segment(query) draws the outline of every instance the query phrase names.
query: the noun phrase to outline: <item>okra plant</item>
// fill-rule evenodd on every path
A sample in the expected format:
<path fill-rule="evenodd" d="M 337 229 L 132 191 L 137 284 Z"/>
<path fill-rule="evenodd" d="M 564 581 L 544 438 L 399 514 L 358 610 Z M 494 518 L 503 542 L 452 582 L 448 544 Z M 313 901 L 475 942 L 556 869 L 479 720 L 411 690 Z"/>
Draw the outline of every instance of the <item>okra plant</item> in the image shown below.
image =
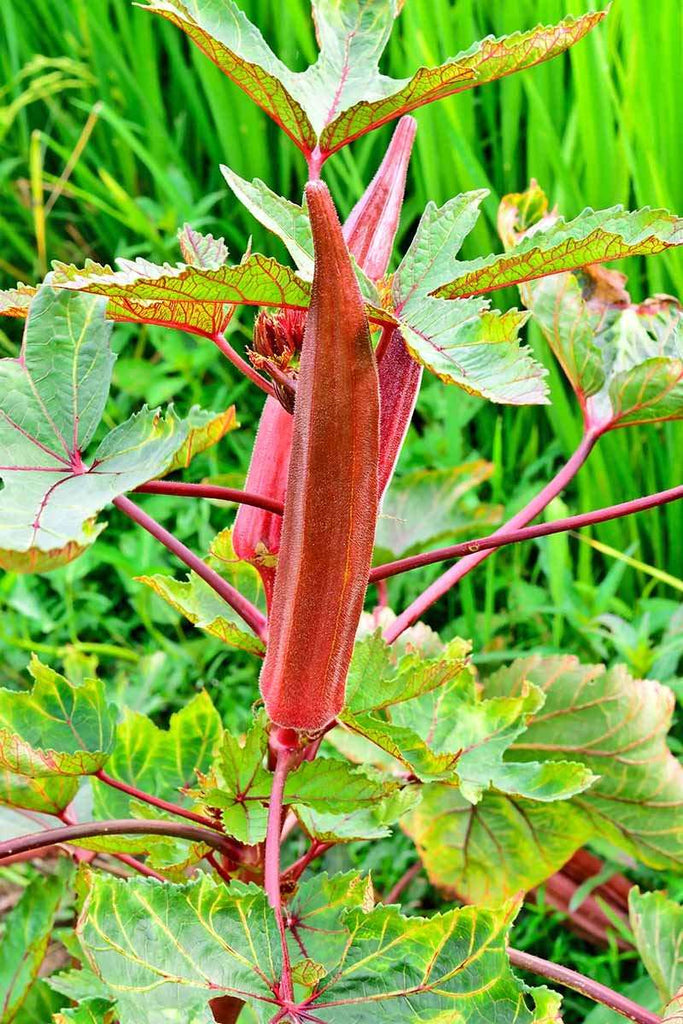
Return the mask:
<path fill-rule="evenodd" d="M 293 267 L 249 250 L 232 262 L 223 241 L 187 227 L 179 234 L 183 263 L 157 266 L 142 258 L 109 266 L 55 266 L 44 282 L 2 294 L 2 313 L 26 319 L 20 354 L 0 361 L 0 567 L 9 572 L 47 572 L 78 557 L 98 540 L 109 504 L 147 531 L 191 571 L 185 579 L 153 574 L 138 578 L 196 627 L 248 654 L 262 693 L 246 735 L 231 735 L 203 689 L 161 728 L 148 718 L 112 705 L 92 663 L 74 658 L 57 667 L 31 657 L 31 687 L 0 689 L 1 864 L 35 859 L 40 867 L 6 920 L 0 959 L 0 1022 L 42 1020 L 129 1024 L 432 1022 L 550 1023 L 560 1020 L 560 994 L 531 984 L 532 974 L 580 991 L 640 1024 L 681 1015 L 683 912 L 662 892 L 626 891 L 632 940 L 653 982 L 649 1008 L 561 965 L 516 950 L 510 932 L 525 893 L 588 860 L 587 843 L 619 861 L 674 872 L 683 867 L 683 770 L 666 743 L 675 699 L 666 685 L 565 656 L 532 655 L 480 679 L 467 640 L 442 641 L 420 618 L 470 571 L 502 545 L 627 515 L 683 496 L 683 487 L 554 522 L 529 525 L 569 483 L 607 431 L 683 417 L 681 306 L 668 295 L 633 304 L 622 275 L 601 265 L 623 257 L 658 253 L 683 242 L 683 223 L 662 209 L 588 211 L 566 222 L 536 185 L 504 199 L 499 212 L 503 252 L 463 262 L 458 252 L 477 219 L 485 191 L 457 195 L 440 208 L 429 203 L 404 254 L 393 254 L 419 107 L 556 57 L 600 25 L 605 10 L 477 44 L 460 55 L 398 81 L 378 71 L 400 0 L 312 0 L 320 56 L 302 73 L 285 67 L 233 0 L 147 0 L 145 8 L 173 23 L 276 122 L 301 152 L 310 177 L 300 204 L 222 168 L 231 191 L 288 249 Z M 393 475 L 426 371 L 474 396 L 512 405 L 548 402 L 544 370 L 518 336 L 529 317 L 535 318 L 581 405 L 585 432 L 575 453 L 535 497 L 492 535 L 426 551 L 456 513 L 452 491 L 420 480 L 434 502 L 434 525 L 409 522 L 410 492 Z M 114 322 L 162 326 L 199 337 L 262 391 L 265 399 L 244 491 L 181 481 L 189 461 L 235 428 L 235 411 L 144 409 L 106 434 L 101 426 L 114 360 L 110 343 Z M 378 172 L 342 226 L 323 176 L 328 159 L 356 139 L 400 117 Z M 144 511 L 144 494 L 176 500 L 220 498 L 239 509 L 202 559 Z M 415 850 L 387 892 L 354 869 L 338 872 L 346 844 L 384 840 L 400 829 Z M 406 608 L 390 608 L 388 578 L 437 561 L 454 563 Z M 446 909 L 424 915 L 400 907 L 412 880 L 423 869 Z M 58 970 L 39 976 L 53 927 L 66 914 L 76 920 Z M 229 339 L 243 306 L 256 307 L 252 348 L 240 354 Z M 487 296 L 513 284 L 526 310 L 497 311 Z"/>

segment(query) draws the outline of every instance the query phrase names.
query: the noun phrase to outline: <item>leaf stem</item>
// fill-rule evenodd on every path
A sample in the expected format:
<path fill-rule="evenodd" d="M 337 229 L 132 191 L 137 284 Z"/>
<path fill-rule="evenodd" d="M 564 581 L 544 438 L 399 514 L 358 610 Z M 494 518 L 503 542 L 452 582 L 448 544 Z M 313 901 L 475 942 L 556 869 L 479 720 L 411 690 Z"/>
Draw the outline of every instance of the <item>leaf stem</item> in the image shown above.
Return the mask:
<path fill-rule="evenodd" d="M 395 904 L 399 902 L 401 896 L 411 883 L 423 870 L 423 866 L 421 861 L 417 859 L 404 873 L 382 899 L 381 902 L 388 905 Z"/>
<path fill-rule="evenodd" d="M 94 773 L 94 777 L 98 779 L 103 783 L 126 794 L 132 798 L 151 805 L 161 810 L 184 818 L 202 826 L 221 832 L 220 826 L 210 819 L 186 809 L 178 805 L 155 796 L 108 775 L 103 769 Z"/>
<path fill-rule="evenodd" d="M 21 854 L 32 852 L 66 842 L 78 843 L 82 839 L 113 835 L 142 835 L 165 836 L 203 844 L 224 853 L 231 857 L 235 856 L 235 844 L 227 837 L 214 831 L 183 823 L 134 819 L 122 819 L 81 823 L 30 834 L 11 839 L 0 843 L 0 861 Z"/>
<path fill-rule="evenodd" d="M 638 1024 L 660 1024 L 661 1018 L 633 1001 L 602 984 L 591 979 L 569 968 L 556 964 L 520 950 L 508 948 L 507 952 L 511 963 L 520 968 L 532 972 L 580 993 L 594 1001 L 606 1006 Z"/>
<path fill-rule="evenodd" d="M 314 840 L 307 851 L 287 868 L 282 875 L 282 880 L 289 882 L 297 881 L 312 862 L 322 856 L 330 849 L 336 845 L 334 842 L 325 842 Z"/>
<path fill-rule="evenodd" d="M 262 509 L 277 515 L 282 515 L 284 510 L 283 504 L 275 499 L 241 490 L 219 486 L 195 483 L 186 483 L 177 481 L 155 480 L 135 488 L 135 493 L 169 495 L 179 497 L 202 498 L 228 501 L 243 504 Z"/>
<path fill-rule="evenodd" d="M 113 855 L 117 860 L 146 877 L 153 878 L 159 881 L 164 882 L 168 881 L 165 877 L 137 859 L 124 853 L 118 853 Z"/>
<path fill-rule="evenodd" d="M 256 371 L 229 343 L 222 332 L 218 332 L 211 336 L 211 340 L 234 366 L 261 389 L 266 394 L 272 397 L 276 397 L 273 385 Z"/>
<path fill-rule="evenodd" d="M 165 546 L 219 594 L 246 623 L 259 638 L 265 642 L 267 634 L 267 625 L 265 616 L 244 596 L 167 530 L 125 496 L 121 496 L 113 500 L 115 507 L 145 529 Z"/>
<path fill-rule="evenodd" d="M 275 768 L 269 806 L 265 851 L 264 884 L 269 903 L 274 911 L 281 940 L 282 956 L 281 990 L 278 994 L 283 1001 L 289 1002 L 293 1001 L 293 985 L 282 903 L 280 883 L 280 848 L 284 789 L 288 774 L 301 757 L 299 750 L 284 744 L 274 744 L 271 734 L 271 749 L 275 754 Z"/>
<path fill-rule="evenodd" d="M 370 571 L 369 583 L 378 583 L 392 576 L 434 563 L 472 554 L 485 550 L 494 550 L 506 545 L 564 532 L 570 531 L 627 516 L 669 503 L 683 498 L 683 484 L 670 489 L 611 506 L 549 522 L 513 530 L 506 528 L 503 533 L 497 532 L 489 536 L 423 553 L 377 566 Z"/>
<path fill-rule="evenodd" d="M 406 608 L 389 626 L 383 635 L 387 643 L 392 643 L 408 628 L 421 617 L 428 608 L 443 596 L 456 584 L 491 554 L 491 550 L 482 550 L 463 558 L 454 566 L 447 570 Z M 496 532 L 495 536 L 500 536 L 507 532 L 525 526 L 539 514 L 569 483 L 584 464 L 600 435 L 598 431 L 587 430 L 575 452 L 548 484 L 521 510 Z"/>

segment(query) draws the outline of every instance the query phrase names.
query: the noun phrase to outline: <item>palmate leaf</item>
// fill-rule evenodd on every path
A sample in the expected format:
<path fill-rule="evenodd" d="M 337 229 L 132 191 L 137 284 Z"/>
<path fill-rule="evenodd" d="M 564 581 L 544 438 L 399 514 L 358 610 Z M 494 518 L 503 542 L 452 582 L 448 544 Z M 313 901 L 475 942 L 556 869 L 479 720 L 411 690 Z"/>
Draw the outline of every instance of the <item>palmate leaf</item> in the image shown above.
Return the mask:
<path fill-rule="evenodd" d="M 372 896 L 367 883 L 353 874 L 329 878 L 323 874 L 301 886 L 291 905 L 289 919 L 297 934 L 287 934 L 300 1009 L 282 1013 L 282 1021 L 313 1019 L 326 1024 L 356 1024 L 371 1012 L 389 1024 L 417 1015 L 424 1024 L 441 1024 L 455 1013 L 459 1022 L 495 1020 L 501 1024 L 547 1020 L 547 1001 L 543 999 L 536 1014 L 527 1004 L 524 986 L 512 975 L 505 952 L 507 934 L 516 906 L 510 904 L 494 911 L 468 907 L 430 918 L 403 917 L 395 906 L 370 909 Z M 123 881 L 87 873 L 82 879 L 83 903 L 78 928 L 87 958 L 117 998 L 117 1013 L 120 1024 L 151 1024 L 161 1019 L 204 1024 L 207 1001 L 221 994 L 236 995 L 245 1000 L 261 1024 L 273 1020 L 282 1004 L 276 993 L 283 960 L 275 918 L 262 888 L 235 883 L 226 888 L 206 878 L 178 887 L 141 880 Z"/>
<path fill-rule="evenodd" d="M 188 264 L 207 269 L 217 269 L 226 263 L 229 255 L 228 249 L 223 238 L 215 238 L 212 234 L 205 235 L 192 228 L 189 224 L 185 224 L 178 234 L 179 244 L 184 261 Z"/>
<path fill-rule="evenodd" d="M 174 577 L 161 574 L 137 577 L 138 581 L 145 584 L 195 626 L 229 645 L 256 655 L 262 655 L 265 649 L 263 642 L 250 631 L 245 630 L 243 621 L 233 610 L 202 578 L 191 572 L 184 581 L 178 581 Z M 207 563 L 218 571 L 246 597 L 258 606 L 265 606 L 265 597 L 260 577 L 256 569 L 249 563 L 238 558 L 233 549 L 230 530 L 224 530 L 212 542 Z"/>
<path fill-rule="evenodd" d="M 35 683 L 29 692 L 0 689 L 0 768 L 35 779 L 93 774 L 105 764 L 114 746 L 116 711 L 107 701 L 103 684 L 94 677 L 75 684 L 41 663 L 34 654 L 28 668 Z M 32 807 L 36 810 L 48 810 L 48 807 Z"/>
<path fill-rule="evenodd" d="M 219 442 L 228 433 L 238 428 L 239 425 L 234 404 L 222 413 L 215 413 L 195 407 L 191 409 L 186 419 L 188 433 L 185 441 L 165 470 L 164 475 L 188 467 L 195 456 L 205 451 Z"/>
<path fill-rule="evenodd" d="M 628 256 L 656 254 L 683 243 L 683 220 L 664 210 L 644 209 L 632 212 L 619 207 L 601 211 L 587 209 L 572 221 L 566 222 L 561 218 L 531 233 L 503 255 L 494 255 L 459 264 L 457 276 L 435 289 L 434 294 L 443 299 L 456 299 L 480 295 L 505 287 L 599 263 L 617 260 Z"/>
<path fill-rule="evenodd" d="M 520 660 L 490 678 L 485 685 L 486 698 L 520 697 L 530 682 L 543 690 L 547 702 L 510 746 L 506 761 L 558 764 L 570 758 L 598 777 L 591 787 L 567 799 L 544 805 L 530 792 L 521 797 L 496 790 L 484 794 L 479 804 L 469 808 L 461 794 L 444 786 L 427 787 L 420 807 L 402 823 L 416 842 L 433 883 L 473 900 L 493 899 L 536 886 L 556 870 L 590 837 L 601 837 L 653 868 L 680 870 L 683 865 L 683 832 L 678 811 L 683 804 L 683 768 L 669 751 L 665 741 L 674 706 L 673 692 L 651 680 L 633 680 L 623 667 L 582 666 L 573 657 L 538 658 Z"/>
<path fill-rule="evenodd" d="M 564 51 L 602 20 L 604 12 L 592 13 L 578 19 L 567 18 L 558 26 L 538 28 L 498 39 L 488 38 L 436 68 L 419 68 L 412 76 L 397 80 L 379 73 L 379 62 L 402 4 L 397 0 L 312 0 L 320 53 L 316 63 L 300 74 L 291 71 L 272 51 L 257 28 L 251 24 L 233 0 L 193 0 L 147 0 L 148 9 L 161 15 L 183 30 L 212 61 L 274 119 L 308 157 L 317 148 L 322 160 L 352 140 L 397 117 L 423 105 L 536 64 Z"/>
<path fill-rule="evenodd" d="M 26 888 L 19 902 L 5 918 L 4 935 L 0 944 L 0 1024 L 9 1024 L 17 1019 L 17 1015 L 37 975 L 46 953 L 56 914 L 65 891 L 68 873 L 63 872 L 47 877 L 36 877 Z"/>
<path fill-rule="evenodd" d="M 400 781 L 382 776 L 378 773 L 351 766 L 347 761 L 328 758 L 319 758 L 314 763 L 305 761 L 287 778 L 283 801 L 294 810 L 301 819 L 311 823 L 316 815 L 323 818 L 328 831 L 337 828 L 342 833 L 368 826 L 375 832 L 380 821 L 385 823 L 381 835 L 388 835 L 387 820 L 396 820 L 415 800 L 396 801 L 394 809 L 388 802 L 398 796 L 402 787 Z M 241 742 L 235 736 L 225 735 L 222 752 L 209 776 L 203 780 L 199 794 L 202 803 L 220 811 L 225 830 L 240 841 L 252 845 L 265 840 L 269 800 L 274 776 L 266 769 L 265 758 L 268 746 L 267 718 L 262 713 Z"/>
<path fill-rule="evenodd" d="M 56 263 L 52 279 L 56 287 L 110 297 L 106 314 L 113 319 L 153 323 L 211 336 L 223 329 L 232 314 L 232 307 L 239 305 L 307 309 L 310 301 L 310 281 L 298 276 L 292 268 L 282 265 L 272 258 L 256 253 L 245 258 L 240 264 L 209 269 L 186 264 L 154 264 L 144 259 L 117 261 L 119 271 L 87 260 L 83 269 Z M 392 324 L 396 321 L 389 312 L 375 305 L 376 296 L 372 288 L 365 309 L 374 324 Z"/>
<path fill-rule="evenodd" d="M 70 561 L 90 545 L 104 527 L 95 523 L 95 516 L 116 497 L 163 472 L 184 443 L 188 428 L 171 411 L 164 417 L 156 410 L 143 410 L 105 436 L 87 465 L 83 458 L 101 419 L 109 390 L 114 358 L 110 348 L 111 325 L 104 320 L 104 299 L 56 291 L 44 285 L 31 304 L 20 359 L 0 359 L 0 478 L 4 485 L 0 493 L 0 567 L 14 571 L 44 571 Z"/>
<path fill-rule="evenodd" d="M 459 195 L 438 209 L 434 203 L 428 203 L 409 249 L 393 277 L 392 302 L 404 341 L 412 356 L 447 383 L 454 383 L 472 394 L 507 404 L 547 403 L 546 372 L 520 344 L 517 334 L 529 316 L 512 309 L 503 315 L 489 309 L 487 301 L 471 299 L 450 303 L 432 294 L 452 276 L 455 259 L 464 239 L 474 227 L 485 190 Z"/>
<path fill-rule="evenodd" d="M 12 318 L 24 319 L 27 317 L 29 308 L 32 300 L 35 296 L 37 290 L 34 286 L 18 284 L 16 288 L 2 291 L 0 291 L 0 316 L 4 316 Z"/>
<path fill-rule="evenodd" d="M 683 416 L 683 313 L 676 299 L 661 295 L 640 304 L 632 304 L 622 275 L 593 265 L 576 271 L 525 284 L 520 289 L 524 303 L 530 309 L 577 395 L 588 426 L 602 430 Z M 504 197 L 499 216 L 500 229 L 506 243 L 535 238 L 535 229 L 556 221 L 556 214 L 549 213 L 546 195 L 533 183 L 526 193 Z"/>

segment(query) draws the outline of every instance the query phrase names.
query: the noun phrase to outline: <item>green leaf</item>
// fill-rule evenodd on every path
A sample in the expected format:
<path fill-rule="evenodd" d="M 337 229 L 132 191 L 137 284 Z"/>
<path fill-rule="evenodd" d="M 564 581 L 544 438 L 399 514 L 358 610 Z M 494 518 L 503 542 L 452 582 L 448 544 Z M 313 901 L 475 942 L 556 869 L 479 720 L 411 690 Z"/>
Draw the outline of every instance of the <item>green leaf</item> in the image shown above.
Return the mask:
<path fill-rule="evenodd" d="M 168 729 L 161 729 L 145 716 L 127 711 L 117 730 L 116 742 L 107 766 L 107 775 L 137 789 L 182 806 L 191 807 L 194 802 L 186 792 L 196 789 L 198 773 L 208 773 L 221 741 L 223 732 L 220 717 L 206 691 L 201 691 L 180 711 L 171 716 Z M 93 797 L 93 815 L 95 819 L 142 817 L 164 818 L 164 813 L 133 800 L 126 794 L 96 779 L 92 779 Z M 164 850 L 170 847 L 168 841 L 145 836 L 117 837 L 97 838 L 87 842 L 89 848 L 111 850 L 144 851 L 165 843 Z"/>
<path fill-rule="evenodd" d="M 209 777 L 202 780 L 201 793 L 202 802 L 220 811 L 223 824 L 227 833 L 247 845 L 253 845 L 265 840 L 268 812 L 267 801 L 272 785 L 272 775 L 265 767 L 265 757 L 268 745 L 267 721 L 265 715 L 260 714 L 242 741 L 228 733 L 224 734 L 220 756 Z"/>
<path fill-rule="evenodd" d="M 528 722 L 527 729 L 512 742 L 504 758 L 504 769 L 529 762 L 554 769 L 561 780 L 567 758 L 598 777 L 589 788 L 567 799 L 543 805 L 533 791 L 521 789 L 522 797 L 496 790 L 486 793 L 475 807 L 468 806 L 462 794 L 444 785 L 426 787 L 421 805 L 401 823 L 415 841 L 434 884 L 473 900 L 496 899 L 537 885 L 561 867 L 574 852 L 592 838 L 602 838 L 653 868 L 680 870 L 683 859 L 683 836 L 675 814 L 683 799 L 683 769 L 665 743 L 675 701 L 672 691 L 652 680 L 634 680 L 623 667 L 582 666 L 573 657 L 536 657 L 516 662 L 487 679 L 483 696 L 496 700 L 520 697 L 531 684 L 545 692 L 546 703 Z"/>
<path fill-rule="evenodd" d="M 52 280 L 56 287 L 110 297 L 106 315 L 117 320 L 136 320 L 189 330 L 210 336 L 223 329 L 232 314 L 226 307 L 239 305 L 307 309 L 310 301 L 310 282 L 297 275 L 294 270 L 269 257 L 256 253 L 245 258 L 240 264 L 209 269 L 185 264 L 154 264 L 142 258 L 133 261 L 121 259 L 117 260 L 118 271 L 87 260 L 83 269 L 55 262 Z M 391 314 L 375 305 L 376 292 L 369 286 L 368 316 L 375 323 L 392 325 L 395 321 Z"/>
<path fill-rule="evenodd" d="M 348 842 L 360 840 L 378 840 L 391 835 L 391 826 L 416 807 L 421 798 L 421 786 L 407 785 L 385 797 L 379 798 L 365 806 L 352 807 L 344 813 L 334 812 L 299 804 L 293 808 L 302 827 L 311 838 L 324 842 Z"/>
<path fill-rule="evenodd" d="M 105 526 L 95 524 L 95 516 L 116 497 L 162 473 L 184 441 L 187 429 L 171 412 L 164 418 L 156 411 L 144 410 L 106 435 L 87 466 L 83 458 L 101 418 L 109 390 L 114 357 L 110 348 L 111 325 L 105 322 L 103 299 L 57 291 L 44 285 L 31 305 L 20 359 L 0 359 L 0 477 L 5 485 L 0 493 L 0 566 L 10 571 L 45 571 L 70 561 L 90 545 Z"/>
<path fill-rule="evenodd" d="M 392 297 L 402 336 L 411 355 L 445 382 L 456 384 L 470 393 L 499 402 L 517 404 L 546 402 L 545 370 L 531 358 L 528 350 L 520 346 L 517 334 L 529 315 L 512 310 L 502 315 L 489 309 L 486 301 L 470 300 L 451 304 L 432 294 L 452 276 L 456 256 L 464 240 L 476 223 L 480 204 L 488 193 L 480 191 L 457 196 L 440 208 L 429 202 L 418 226 L 415 236 L 393 279 Z"/>
<path fill-rule="evenodd" d="M 72 776 L 92 774 L 105 764 L 114 746 L 115 728 L 115 709 L 107 703 L 103 684 L 98 679 L 87 679 L 76 684 L 41 663 L 34 654 L 29 665 L 29 671 L 35 683 L 29 693 L 0 689 L 0 768 L 36 779 L 63 775 Z"/>
<path fill-rule="evenodd" d="M 560 217 L 544 230 L 535 231 L 506 253 L 461 263 L 456 277 L 438 287 L 433 294 L 444 299 L 454 299 L 480 295 L 505 287 L 594 264 L 614 261 L 628 256 L 656 254 L 683 243 L 683 220 L 663 210 L 644 209 L 632 212 L 619 206 L 603 211 L 585 210 L 569 223 Z"/>
<path fill-rule="evenodd" d="M 313 9 L 320 52 L 317 62 L 301 73 L 292 72 L 272 51 L 257 29 L 232 0 L 222 0 L 220 7 L 210 0 L 148 0 L 148 9 L 161 15 L 183 30 L 213 62 L 275 120 L 307 156 L 319 145 L 323 159 L 355 138 L 417 107 L 548 59 L 570 47 L 604 17 L 604 12 L 593 13 L 579 19 L 567 19 L 559 25 L 497 39 L 489 38 L 435 68 L 419 68 L 412 76 L 398 80 L 379 73 L 379 63 L 401 5 L 397 0 L 343 0 L 314 0 Z"/>
<path fill-rule="evenodd" d="M 201 798 L 203 803 L 220 811 L 225 830 L 240 841 L 252 845 L 262 842 L 266 835 L 268 804 L 272 788 L 273 777 L 264 764 L 268 743 L 267 717 L 260 715 L 241 743 L 236 737 L 226 734 L 220 759 L 207 779 L 202 779 Z M 325 817 L 325 828 L 332 828 L 336 822 L 341 830 L 349 827 L 345 821 L 358 810 L 365 828 L 370 821 L 376 831 L 379 822 L 393 814 L 393 809 L 383 803 L 398 795 L 400 782 L 361 768 L 355 768 L 346 761 L 329 758 L 319 758 L 314 762 L 304 762 L 288 776 L 284 796 L 285 805 L 291 805 L 302 821 L 313 822 L 309 810 Z M 385 826 L 382 835 L 389 834 Z"/>
<path fill-rule="evenodd" d="M 649 974 L 656 986 L 664 1008 L 683 992 L 683 958 L 681 951 L 683 944 L 683 905 L 669 898 L 662 892 L 642 893 L 635 887 L 629 891 L 629 916 L 638 951 Z"/>
<path fill-rule="evenodd" d="M 76 777 L 57 776 L 49 778 L 33 778 L 0 769 L 0 804 L 37 812 L 56 815 L 67 808 L 78 792 L 78 781 Z"/>
<path fill-rule="evenodd" d="M 375 554 L 375 561 L 404 556 L 444 540 L 465 536 L 475 531 L 480 533 L 500 522 L 501 510 L 497 507 L 478 503 L 471 492 L 492 476 L 494 466 L 483 460 L 475 460 L 447 470 L 419 470 L 394 478 L 384 499 L 378 523 L 375 544 L 381 555 Z"/>
<path fill-rule="evenodd" d="M 229 645 L 256 655 L 262 655 L 265 649 L 263 642 L 243 628 L 243 621 L 207 583 L 194 573 L 190 573 L 184 581 L 179 581 L 170 576 L 159 574 L 152 576 L 141 576 L 136 579 L 150 588 L 194 625 Z M 264 594 L 259 574 L 251 564 L 237 558 L 232 545 L 230 530 L 224 530 L 217 536 L 212 544 L 207 563 L 218 571 L 246 597 L 259 606 L 264 604 Z"/>
<path fill-rule="evenodd" d="M 683 314 L 677 301 L 663 295 L 639 304 L 632 304 L 622 274 L 596 266 L 526 284 L 520 289 L 523 301 L 533 314 L 578 397 L 588 424 L 601 429 L 682 417 L 683 411 Z M 526 193 L 504 197 L 499 214 L 500 231 L 506 243 L 533 238 L 538 227 L 556 223 L 557 215 L 548 211 L 548 201 L 541 189 L 534 182 Z"/>
<path fill-rule="evenodd" d="M 306 991 L 300 1009 L 325 1024 L 353 1024 L 373 1012 L 389 1024 L 402 1024 L 408 1016 L 433 1024 L 442 1024 L 456 1013 L 459 1022 L 495 1020 L 500 1024 L 520 1024 L 547 1019 L 548 999 L 541 1000 L 538 1015 L 527 1007 L 524 987 L 513 975 L 504 952 L 507 934 L 516 904 L 493 910 L 467 907 L 429 918 L 403 917 L 395 906 L 371 908 L 372 895 L 367 883 L 356 875 L 329 877 L 321 875 L 302 885 L 290 903 L 287 938 L 292 964 L 306 962 Z M 136 879 L 128 882 L 89 874 L 84 877 L 84 900 L 78 928 L 89 962 L 118 996 L 117 1013 L 121 1024 L 151 1024 L 161 1019 L 203 1022 L 206 1003 L 221 994 L 240 996 L 253 1010 L 260 1024 L 273 1020 L 282 1004 L 277 994 L 282 958 L 275 918 L 262 888 L 234 883 L 228 887 L 205 878 L 177 887 Z M 144 933 L 144 944 L 134 940 Z"/>
<path fill-rule="evenodd" d="M 188 264 L 205 269 L 217 269 L 226 263 L 229 255 L 227 247 L 223 238 L 216 239 L 212 234 L 204 235 L 194 229 L 186 223 L 178 233 L 179 244 L 184 261 Z"/>
<path fill-rule="evenodd" d="M 62 1010 L 54 1015 L 53 1020 L 55 1024 L 95 1024 L 115 1024 L 116 1015 L 115 1008 L 109 1000 L 95 999 L 85 1002 L 74 1008 Z"/>
<path fill-rule="evenodd" d="M 35 878 L 27 887 L 19 902 L 6 917 L 4 934 L 0 947 L 0 1024 L 9 1024 L 14 1020 L 36 977 L 43 961 L 58 908 L 65 890 L 66 875 L 61 874 Z"/>
<path fill-rule="evenodd" d="M 188 467 L 195 456 L 205 451 L 216 444 L 228 433 L 236 429 L 239 425 L 234 404 L 222 413 L 215 413 L 201 409 L 196 406 L 191 409 L 186 420 L 188 431 L 187 439 L 176 453 L 172 461 L 165 471 L 164 475 Z"/>

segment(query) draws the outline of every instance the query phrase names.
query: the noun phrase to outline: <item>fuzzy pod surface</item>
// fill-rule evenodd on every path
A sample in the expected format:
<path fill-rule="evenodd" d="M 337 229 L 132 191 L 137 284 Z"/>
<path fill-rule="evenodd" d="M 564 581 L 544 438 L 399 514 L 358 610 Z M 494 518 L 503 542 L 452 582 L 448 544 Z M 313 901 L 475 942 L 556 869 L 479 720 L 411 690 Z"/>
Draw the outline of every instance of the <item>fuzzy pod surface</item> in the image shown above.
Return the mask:
<path fill-rule="evenodd" d="M 378 507 L 379 415 L 378 372 L 363 303 L 336 211 L 326 186 L 318 181 L 307 184 L 306 193 L 315 247 L 315 268 L 311 300 L 303 341 L 293 426 L 294 430 L 279 561 L 272 604 L 268 647 L 261 675 L 261 691 L 271 720 L 279 726 L 313 734 L 325 728 L 343 708 L 346 678 L 365 594 L 372 555 Z"/>

